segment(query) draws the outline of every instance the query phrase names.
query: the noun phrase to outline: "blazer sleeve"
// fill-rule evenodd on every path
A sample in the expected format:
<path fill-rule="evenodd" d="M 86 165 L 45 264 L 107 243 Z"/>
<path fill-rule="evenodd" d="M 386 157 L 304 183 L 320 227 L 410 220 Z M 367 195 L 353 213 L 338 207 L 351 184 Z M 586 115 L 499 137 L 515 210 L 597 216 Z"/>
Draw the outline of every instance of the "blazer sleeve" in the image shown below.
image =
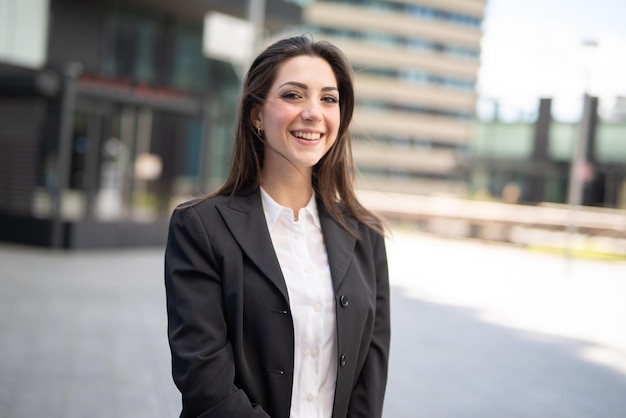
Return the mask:
<path fill-rule="evenodd" d="M 244 391 L 235 386 L 235 366 L 231 344 L 228 339 L 222 294 L 222 279 L 206 228 L 194 207 L 176 210 L 171 217 L 165 255 L 165 281 L 168 324 L 168 335 L 172 358 L 172 372 L 174 381 L 182 395 L 182 418 L 201 417 L 270 418 L 259 405 L 252 404 Z"/>
<path fill-rule="evenodd" d="M 388 365 L 390 342 L 390 311 L 388 265 L 384 237 L 376 234 L 373 247 L 376 282 L 376 308 L 373 333 L 370 346 L 364 363 L 351 396 L 348 409 L 348 418 L 374 418 L 381 417 L 388 373 Z"/>

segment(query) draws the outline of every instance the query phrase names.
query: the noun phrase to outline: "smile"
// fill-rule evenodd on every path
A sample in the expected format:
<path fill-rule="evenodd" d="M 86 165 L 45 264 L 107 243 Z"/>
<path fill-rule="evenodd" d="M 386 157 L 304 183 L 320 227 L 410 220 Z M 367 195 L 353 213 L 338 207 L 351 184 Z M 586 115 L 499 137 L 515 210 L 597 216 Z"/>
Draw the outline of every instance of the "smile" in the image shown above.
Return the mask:
<path fill-rule="evenodd" d="M 299 138 L 311 141 L 318 140 L 321 138 L 322 134 L 320 133 L 308 132 L 292 131 L 291 134 L 296 137 Z"/>

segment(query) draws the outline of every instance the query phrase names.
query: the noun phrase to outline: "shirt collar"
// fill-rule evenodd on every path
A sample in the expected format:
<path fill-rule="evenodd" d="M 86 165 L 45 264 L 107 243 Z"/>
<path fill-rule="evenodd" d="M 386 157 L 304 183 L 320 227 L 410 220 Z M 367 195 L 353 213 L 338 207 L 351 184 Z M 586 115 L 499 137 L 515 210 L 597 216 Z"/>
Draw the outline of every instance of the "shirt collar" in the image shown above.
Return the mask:
<path fill-rule="evenodd" d="M 283 211 L 288 211 L 292 217 L 293 213 L 291 209 L 280 205 L 261 187 L 261 194 L 263 207 L 269 229 L 273 229 L 280 216 Z M 299 215 L 309 214 L 315 226 L 319 229 L 321 229 L 321 227 L 315 196 L 313 192 L 306 206 L 301 209 Z"/>

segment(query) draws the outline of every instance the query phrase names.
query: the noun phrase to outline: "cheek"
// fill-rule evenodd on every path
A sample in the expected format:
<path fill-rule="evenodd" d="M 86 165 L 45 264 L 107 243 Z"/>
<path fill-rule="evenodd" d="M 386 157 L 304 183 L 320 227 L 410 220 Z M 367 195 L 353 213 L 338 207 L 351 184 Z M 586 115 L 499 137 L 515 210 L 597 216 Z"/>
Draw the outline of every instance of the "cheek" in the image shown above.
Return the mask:
<path fill-rule="evenodd" d="M 271 102 L 267 102 L 263 113 L 266 121 L 278 122 L 284 121 L 288 121 L 294 118 L 297 113 L 297 109 L 292 106 L 286 104 Z"/>
<path fill-rule="evenodd" d="M 339 129 L 341 122 L 340 112 L 338 110 L 332 117 L 333 129 L 335 136 L 338 134 Z"/>
<path fill-rule="evenodd" d="M 340 121 L 338 119 L 336 122 L 336 126 L 335 124 L 333 130 L 332 138 L 329 142 L 328 140 L 327 147 L 326 145 L 327 150 L 331 148 L 338 140 L 339 130 Z"/>

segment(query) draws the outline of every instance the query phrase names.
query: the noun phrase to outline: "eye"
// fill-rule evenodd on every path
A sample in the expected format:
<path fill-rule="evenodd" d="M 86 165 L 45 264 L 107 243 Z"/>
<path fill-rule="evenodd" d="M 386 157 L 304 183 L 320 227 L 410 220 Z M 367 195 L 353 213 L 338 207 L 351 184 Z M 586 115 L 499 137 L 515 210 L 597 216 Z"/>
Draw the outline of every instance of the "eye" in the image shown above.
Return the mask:
<path fill-rule="evenodd" d="M 299 94 L 300 93 L 289 91 L 291 92 L 286 92 L 281 95 L 282 98 L 289 99 L 299 99 L 303 97 Z"/>
<path fill-rule="evenodd" d="M 327 103 L 338 103 L 339 99 L 333 96 L 324 96 L 321 100 Z"/>

